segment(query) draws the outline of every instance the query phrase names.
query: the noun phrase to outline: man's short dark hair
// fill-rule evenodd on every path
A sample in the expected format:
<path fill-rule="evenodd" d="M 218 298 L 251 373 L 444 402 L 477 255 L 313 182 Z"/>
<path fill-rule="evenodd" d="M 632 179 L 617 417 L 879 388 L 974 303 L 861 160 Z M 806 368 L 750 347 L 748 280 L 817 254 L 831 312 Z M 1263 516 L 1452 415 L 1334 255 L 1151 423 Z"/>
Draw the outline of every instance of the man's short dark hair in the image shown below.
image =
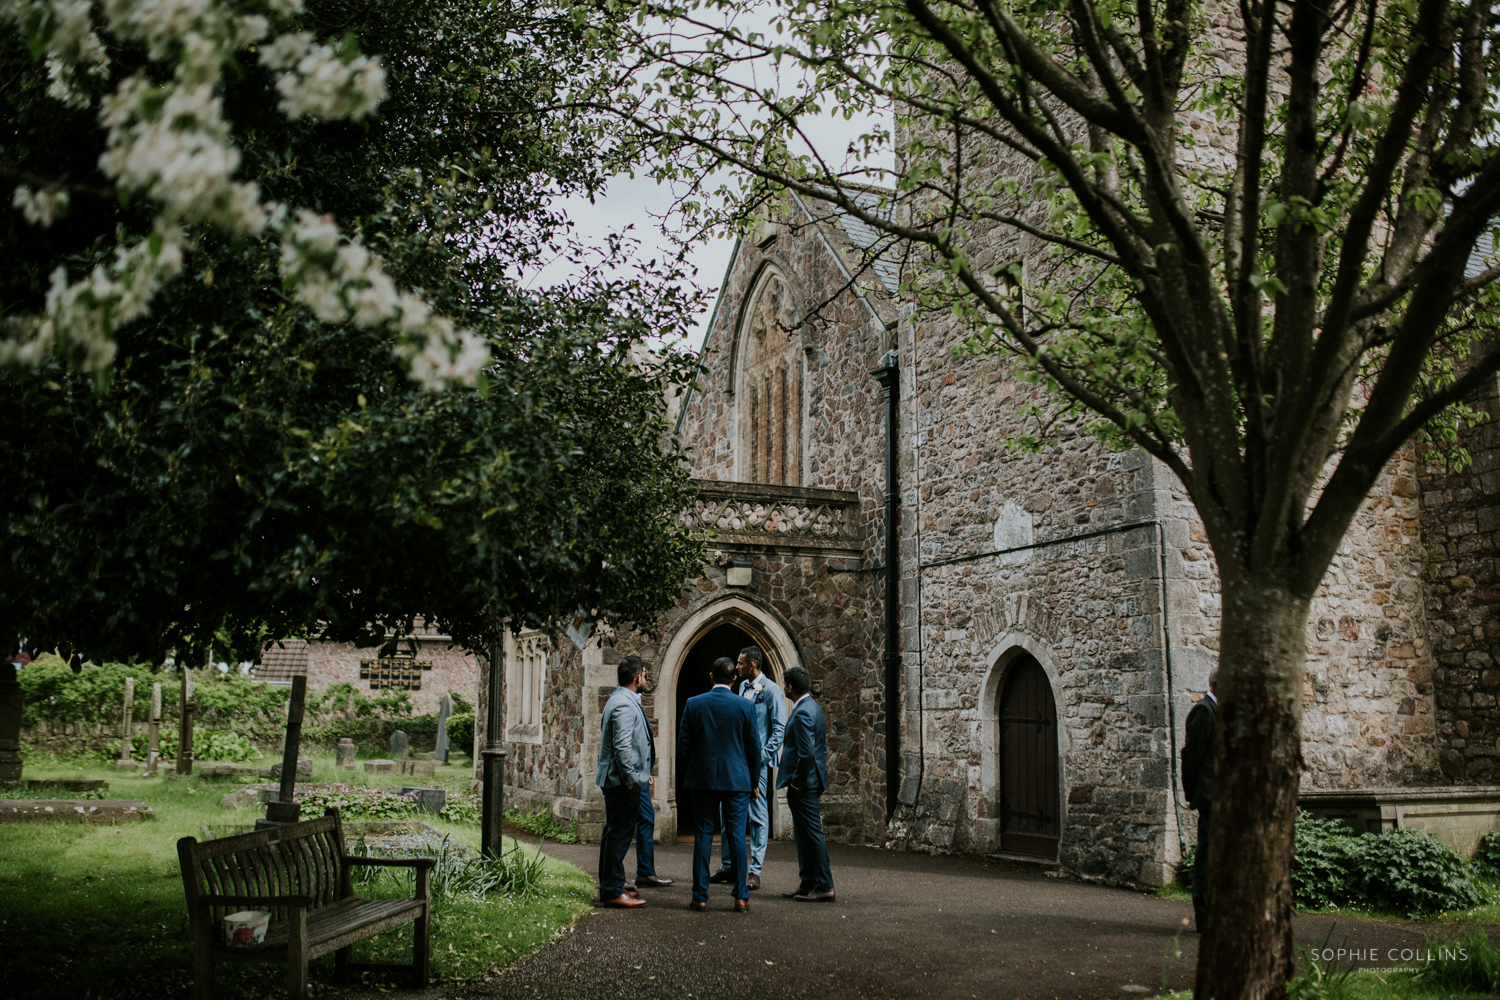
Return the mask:
<path fill-rule="evenodd" d="M 710 672 L 711 679 L 714 684 L 728 684 L 733 680 L 736 674 L 735 662 L 727 657 L 720 657 L 713 662 Z"/>
<path fill-rule="evenodd" d="M 746 647 L 741 651 L 740 655 L 744 657 L 755 666 L 758 671 L 764 671 L 765 656 L 758 646 L 752 645 Z"/>
<path fill-rule="evenodd" d="M 641 658 L 636 655 L 628 655 L 621 660 L 617 669 L 617 677 L 619 686 L 627 686 L 634 682 L 644 671 L 645 666 Z"/>
<path fill-rule="evenodd" d="M 786 683 L 798 697 L 809 692 L 811 687 L 810 676 L 806 668 L 799 666 L 793 666 L 786 671 Z"/>

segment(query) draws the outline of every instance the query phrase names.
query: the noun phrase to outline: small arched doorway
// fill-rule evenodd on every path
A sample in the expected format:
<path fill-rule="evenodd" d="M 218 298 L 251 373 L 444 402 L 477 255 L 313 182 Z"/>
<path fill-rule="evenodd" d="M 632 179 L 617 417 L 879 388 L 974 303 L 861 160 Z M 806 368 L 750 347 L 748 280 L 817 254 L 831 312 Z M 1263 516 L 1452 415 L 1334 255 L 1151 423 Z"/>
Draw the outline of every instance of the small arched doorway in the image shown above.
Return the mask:
<path fill-rule="evenodd" d="M 1038 660 L 1024 653 L 1010 665 L 998 704 L 999 740 L 1000 841 L 1002 851 L 1046 858 L 1056 858 L 1060 834 L 1059 769 L 1056 707 L 1048 677 Z"/>
<path fill-rule="evenodd" d="M 713 662 L 721 656 L 736 660 L 742 649 L 755 643 L 749 634 L 734 624 L 721 624 L 709 630 L 698 639 L 687 653 L 677 674 L 675 689 L 676 720 L 680 721 L 688 699 L 711 690 L 709 670 Z M 675 798 L 677 809 L 679 839 L 691 836 L 696 827 L 692 796 L 681 786 L 685 770 L 684 762 L 679 760 L 675 769 Z"/>

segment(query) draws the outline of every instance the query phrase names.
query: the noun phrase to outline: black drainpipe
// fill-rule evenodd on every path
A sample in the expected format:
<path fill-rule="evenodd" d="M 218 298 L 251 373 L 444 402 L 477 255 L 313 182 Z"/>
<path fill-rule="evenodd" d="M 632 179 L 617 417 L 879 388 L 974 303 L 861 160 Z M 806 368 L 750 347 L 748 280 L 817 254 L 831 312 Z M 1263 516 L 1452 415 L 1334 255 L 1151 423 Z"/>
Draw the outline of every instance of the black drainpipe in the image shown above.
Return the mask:
<path fill-rule="evenodd" d="M 898 353 L 894 348 L 881 357 L 882 366 L 870 372 L 884 390 L 886 421 L 885 460 L 886 495 L 884 520 L 885 620 L 885 753 L 887 783 L 886 820 L 890 821 L 897 806 L 901 781 L 900 708 L 901 656 L 900 631 L 899 581 L 900 566 L 898 528 L 899 494 L 899 377 Z"/>

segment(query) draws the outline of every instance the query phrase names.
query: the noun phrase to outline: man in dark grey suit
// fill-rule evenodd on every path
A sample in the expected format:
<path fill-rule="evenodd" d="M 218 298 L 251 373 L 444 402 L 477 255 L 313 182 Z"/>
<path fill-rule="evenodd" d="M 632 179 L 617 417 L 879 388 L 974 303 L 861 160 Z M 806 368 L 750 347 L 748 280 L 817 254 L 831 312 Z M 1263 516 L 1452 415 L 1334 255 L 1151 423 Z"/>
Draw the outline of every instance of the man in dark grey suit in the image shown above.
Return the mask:
<path fill-rule="evenodd" d="M 828 785 L 826 758 L 826 721 L 822 710 L 810 695 L 810 676 L 805 668 L 798 666 L 786 670 L 785 683 L 788 696 L 795 702 L 787 718 L 778 785 L 787 789 L 787 803 L 792 816 L 799 867 L 800 884 L 796 891 L 783 892 L 783 896 L 802 902 L 834 902 L 835 895 L 820 812 L 820 799 Z"/>
<path fill-rule="evenodd" d="M 677 750 L 684 769 L 683 787 L 691 791 L 697 825 L 694 842 L 692 910 L 706 910 L 709 882 L 709 862 L 716 817 L 723 816 L 722 838 L 729 848 L 734 881 L 732 892 L 736 912 L 748 911 L 746 832 L 746 810 L 753 796 L 758 794 L 755 783 L 762 759 L 750 702 L 731 693 L 730 685 L 736 674 L 735 662 L 724 656 L 714 662 L 709 675 L 714 687 L 709 692 L 687 699 L 679 729 Z"/>
<path fill-rule="evenodd" d="M 1206 912 L 1205 889 L 1208 872 L 1207 853 L 1215 775 L 1214 741 L 1217 703 L 1216 694 L 1217 668 L 1210 673 L 1207 693 L 1189 712 L 1186 722 L 1186 738 L 1181 752 L 1183 784 L 1190 808 L 1198 811 L 1198 836 L 1192 876 L 1192 895 L 1195 917 L 1195 931 L 1203 934 Z"/>
<path fill-rule="evenodd" d="M 638 694 L 644 680 L 644 667 L 639 657 L 629 655 L 620 662 L 617 672 L 618 685 L 606 703 L 603 714 L 596 782 L 604 793 L 606 820 L 601 836 L 598 874 L 600 905 L 627 908 L 645 905 L 645 901 L 626 889 L 623 861 L 636 831 L 641 797 L 640 788 L 649 783 L 651 774 L 651 730 Z"/>

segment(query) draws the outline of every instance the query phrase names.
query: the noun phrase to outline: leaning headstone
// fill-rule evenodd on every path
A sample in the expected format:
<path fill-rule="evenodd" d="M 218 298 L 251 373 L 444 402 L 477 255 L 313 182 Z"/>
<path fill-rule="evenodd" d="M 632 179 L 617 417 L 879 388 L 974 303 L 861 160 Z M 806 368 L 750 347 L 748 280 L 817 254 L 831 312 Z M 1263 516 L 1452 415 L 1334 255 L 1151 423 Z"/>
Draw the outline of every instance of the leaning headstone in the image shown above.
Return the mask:
<path fill-rule="evenodd" d="M 440 705 L 438 720 L 436 743 L 433 755 L 433 759 L 447 763 L 449 754 L 449 740 L 446 728 L 453 709 L 452 693 L 443 695 Z"/>
<path fill-rule="evenodd" d="M 444 789 L 438 788 L 411 786 L 402 786 L 399 790 L 401 795 L 415 794 L 420 811 L 435 813 L 440 813 L 444 807 L 446 794 Z"/>
<path fill-rule="evenodd" d="M 337 766 L 346 770 L 354 770 L 357 749 L 356 745 L 352 739 L 345 738 L 340 740 L 336 748 L 336 754 Z"/>
<path fill-rule="evenodd" d="M 432 776 L 435 772 L 436 762 L 429 760 L 406 759 L 398 762 L 400 773 L 415 776 Z"/>
<path fill-rule="evenodd" d="M 397 773 L 398 769 L 398 765 L 395 760 L 387 759 L 373 759 L 364 761 L 363 765 L 365 773 L 374 774 Z"/>
<path fill-rule="evenodd" d="M 405 759 L 408 755 L 409 749 L 409 742 L 407 734 L 403 731 L 397 730 L 392 733 L 391 742 L 391 747 L 392 757 L 397 760 Z"/>
<path fill-rule="evenodd" d="M 312 760 L 308 756 L 298 756 L 295 771 L 295 778 L 299 781 L 311 780 L 312 775 Z M 283 770 L 284 762 L 276 762 L 270 769 L 269 777 L 280 780 Z M 224 765 L 223 775 L 231 775 L 240 773 L 239 766 L 232 765 Z"/>
<path fill-rule="evenodd" d="M 278 826 L 296 823 L 300 817 L 300 805 L 295 800 L 295 783 L 297 778 L 311 778 L 311 760 L 298 754 L 304 714 L 307 679 L 305 675 L 296 675 L 293 680 L 289 703 L 282 764 L 278 772 L 273 766 L 273 775 L 279 778 L 279 793 L 277 802 L 268 803 L 265 819 L 257 821 L 255 828 L 259 831 Z"/>
<path fill-rule="evenodd" d="M 133 677 L 125 678 L 120 734 L 121 738 L 121 755 L 114 765 L 117 771 L 134 770 L 136 766 L 131 756 L 132 725 L 134 688 Z"/>

